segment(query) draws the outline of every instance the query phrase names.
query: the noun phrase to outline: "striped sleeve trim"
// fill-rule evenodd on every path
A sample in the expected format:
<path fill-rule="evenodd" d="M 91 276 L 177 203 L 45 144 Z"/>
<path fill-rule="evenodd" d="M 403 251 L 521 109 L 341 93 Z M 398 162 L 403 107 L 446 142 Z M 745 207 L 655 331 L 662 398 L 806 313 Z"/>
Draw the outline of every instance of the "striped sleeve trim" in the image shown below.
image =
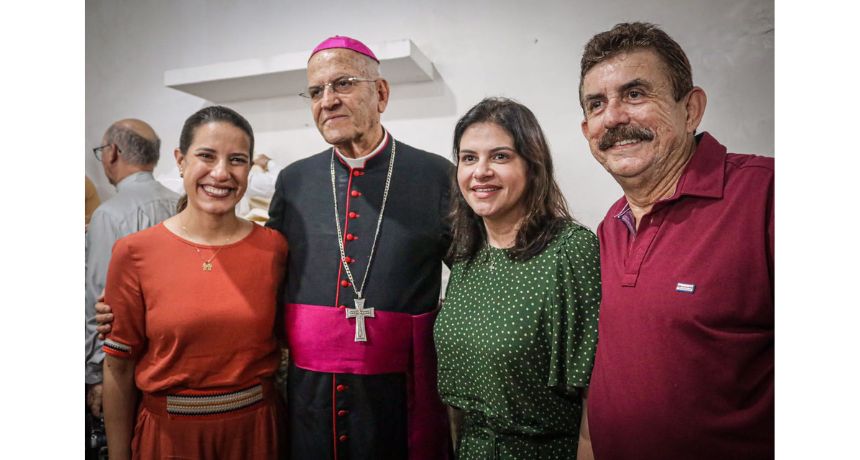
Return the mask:
<path fill-rule="evenodd" d="M 129 358 L 133 355 L 133 350 L 131 346 L 115 341 L 109 338 L 104 340 L 103 348 L 102 346 L 104 352 L 120 358 Z"/>

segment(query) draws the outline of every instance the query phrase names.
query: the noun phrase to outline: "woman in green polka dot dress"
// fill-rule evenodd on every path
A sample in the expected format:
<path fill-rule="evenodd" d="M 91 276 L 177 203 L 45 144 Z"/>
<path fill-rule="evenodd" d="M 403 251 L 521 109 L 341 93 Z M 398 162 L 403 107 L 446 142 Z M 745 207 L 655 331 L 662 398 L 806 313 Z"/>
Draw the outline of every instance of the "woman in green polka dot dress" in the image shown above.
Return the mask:
<path fill-rule="evenodd" d="M 455 202 L 453 206 L 453 242 L 449 255 L 454 262 L 444 304 L 434 326 L 439 365 L 439 390 L 444 402 L 451 407 L 457 433 L 457 453 L 459 459 L 576 459 L 584 397 L 595 355 L 600 288 L 598 242 L 594 233 L 573 221 L 554 177 L 550 152 L 538 122 L 528 108 L 509 99 L 488 98 L 471 109 L 457 123 L 454 135 L 454 157 L 457 167 Z"/>

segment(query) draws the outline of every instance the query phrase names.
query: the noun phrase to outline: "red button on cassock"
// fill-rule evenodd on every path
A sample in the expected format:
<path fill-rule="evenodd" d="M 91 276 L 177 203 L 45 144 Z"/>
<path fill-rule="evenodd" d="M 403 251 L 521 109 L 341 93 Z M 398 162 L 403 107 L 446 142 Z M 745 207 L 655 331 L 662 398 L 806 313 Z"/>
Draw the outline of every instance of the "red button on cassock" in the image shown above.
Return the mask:
<path fill-rule="evenodd" d="M 358 217 L 359 216 L 356 212 L 352 212 L 352 211 L 348 213 L 348 217 L 354 219 Z"/>
<path fill-rule="evenodd" d="M 344 434 L 339 436 L 338 439 L 340 442 L 344 442 L 348 440 L 348 436 Z"/>
<path fill-rule="evenodd" d="M 352 197 L 357 197 L 361 195 L 360 191 L 354 190 L 350 192 Z"/>
<path fill-rule="evenodd" d="M 346 390 L 347 388 L 345 385 L 341 384 L 340 384 L 336 386 L 336 391 L 338 392 L 342 392 Z"/>
<path fill-rule="evenodd" d="M 347 307 L 344 305 L 339 305 L 338 308 L 341 309 L 343 309 Z"/>
<path fill-rule="evenodd" d="M 358 176 L 362 175 L 362 172 L 358 170 L 353 170 L 353 174 L 354 176 Z"/>
<path fill-rule="evenodd" d="M 345 259 L 346 262 L 348 263 L 352 263 L 356 260 L 355 259 L 348 256 L 346 256 Z"/>
<path fill-rule="evenodd" d="M 348 413 L 348 411 L 346 410 L 339 410 L 337 413 L 337 414 L 339 417 L 343 417 L 347 415 Z"/>
<path fill-rule="evenodd" d="M 358 238 L 354 235 L 350 233 L 349 232 L 346 236 L 346 238 L 348 241 L 352 241 Z"/>
<path fill-rule="evenodd" d="M 349 281 L 345 280 L 342 280 L 340 284 L 341 284 L 342 287 L 349 287 L 350 285 Z"/>

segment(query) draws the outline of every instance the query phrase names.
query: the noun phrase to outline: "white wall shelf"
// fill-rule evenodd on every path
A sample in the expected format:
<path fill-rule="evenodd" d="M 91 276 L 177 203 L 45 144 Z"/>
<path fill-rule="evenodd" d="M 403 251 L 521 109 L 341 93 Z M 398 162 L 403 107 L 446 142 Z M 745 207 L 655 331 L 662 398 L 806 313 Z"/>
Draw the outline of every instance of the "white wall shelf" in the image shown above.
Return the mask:
<path fill-rule="evenodd" d="M 276 97 L 294 96 L 306 86 L 306 66 L 311 49 L 264 58 L 224 62 L 195 67 L 167 70 L 164 74 L 164 85 L 171 88 L 214 102 L 229 102 Z M 431 81 L 434 77 L 433 64 L 417 47 L 410 39 L 405 39 L 374 44 L 370 46 L 380 61 L 384 77 L 392 84 Z"/>

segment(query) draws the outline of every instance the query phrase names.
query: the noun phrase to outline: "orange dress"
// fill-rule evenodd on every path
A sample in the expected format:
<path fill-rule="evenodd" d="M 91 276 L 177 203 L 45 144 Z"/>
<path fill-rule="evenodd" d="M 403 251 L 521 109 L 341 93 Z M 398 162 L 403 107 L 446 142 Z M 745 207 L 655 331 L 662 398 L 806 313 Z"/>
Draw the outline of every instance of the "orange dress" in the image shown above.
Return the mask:
<path fill-rule="evenodd" d="M 217 247 L 196 244 L 181 238 L 160 224 L 118 240 L 114 247 L 108 272 L 105 299 L 114 311 L 115 321 L 103 349 L 112 356 L 135 360 L 135 384 L 144 393 L 138 411 L 132 446 L 133 459 L 187 458 L 262 459 L 277 458 L 280 418 L 277 398 L 271 388 L 271 378 L 279 365 L 280 355 L 274 334 L 277 293 L 283 274 L 288 244 L 279 232 L 255 225 L 250 234 L 235 243 Z M 203 262 L 213 256 L 211 271 L 203 270 Z"/>

